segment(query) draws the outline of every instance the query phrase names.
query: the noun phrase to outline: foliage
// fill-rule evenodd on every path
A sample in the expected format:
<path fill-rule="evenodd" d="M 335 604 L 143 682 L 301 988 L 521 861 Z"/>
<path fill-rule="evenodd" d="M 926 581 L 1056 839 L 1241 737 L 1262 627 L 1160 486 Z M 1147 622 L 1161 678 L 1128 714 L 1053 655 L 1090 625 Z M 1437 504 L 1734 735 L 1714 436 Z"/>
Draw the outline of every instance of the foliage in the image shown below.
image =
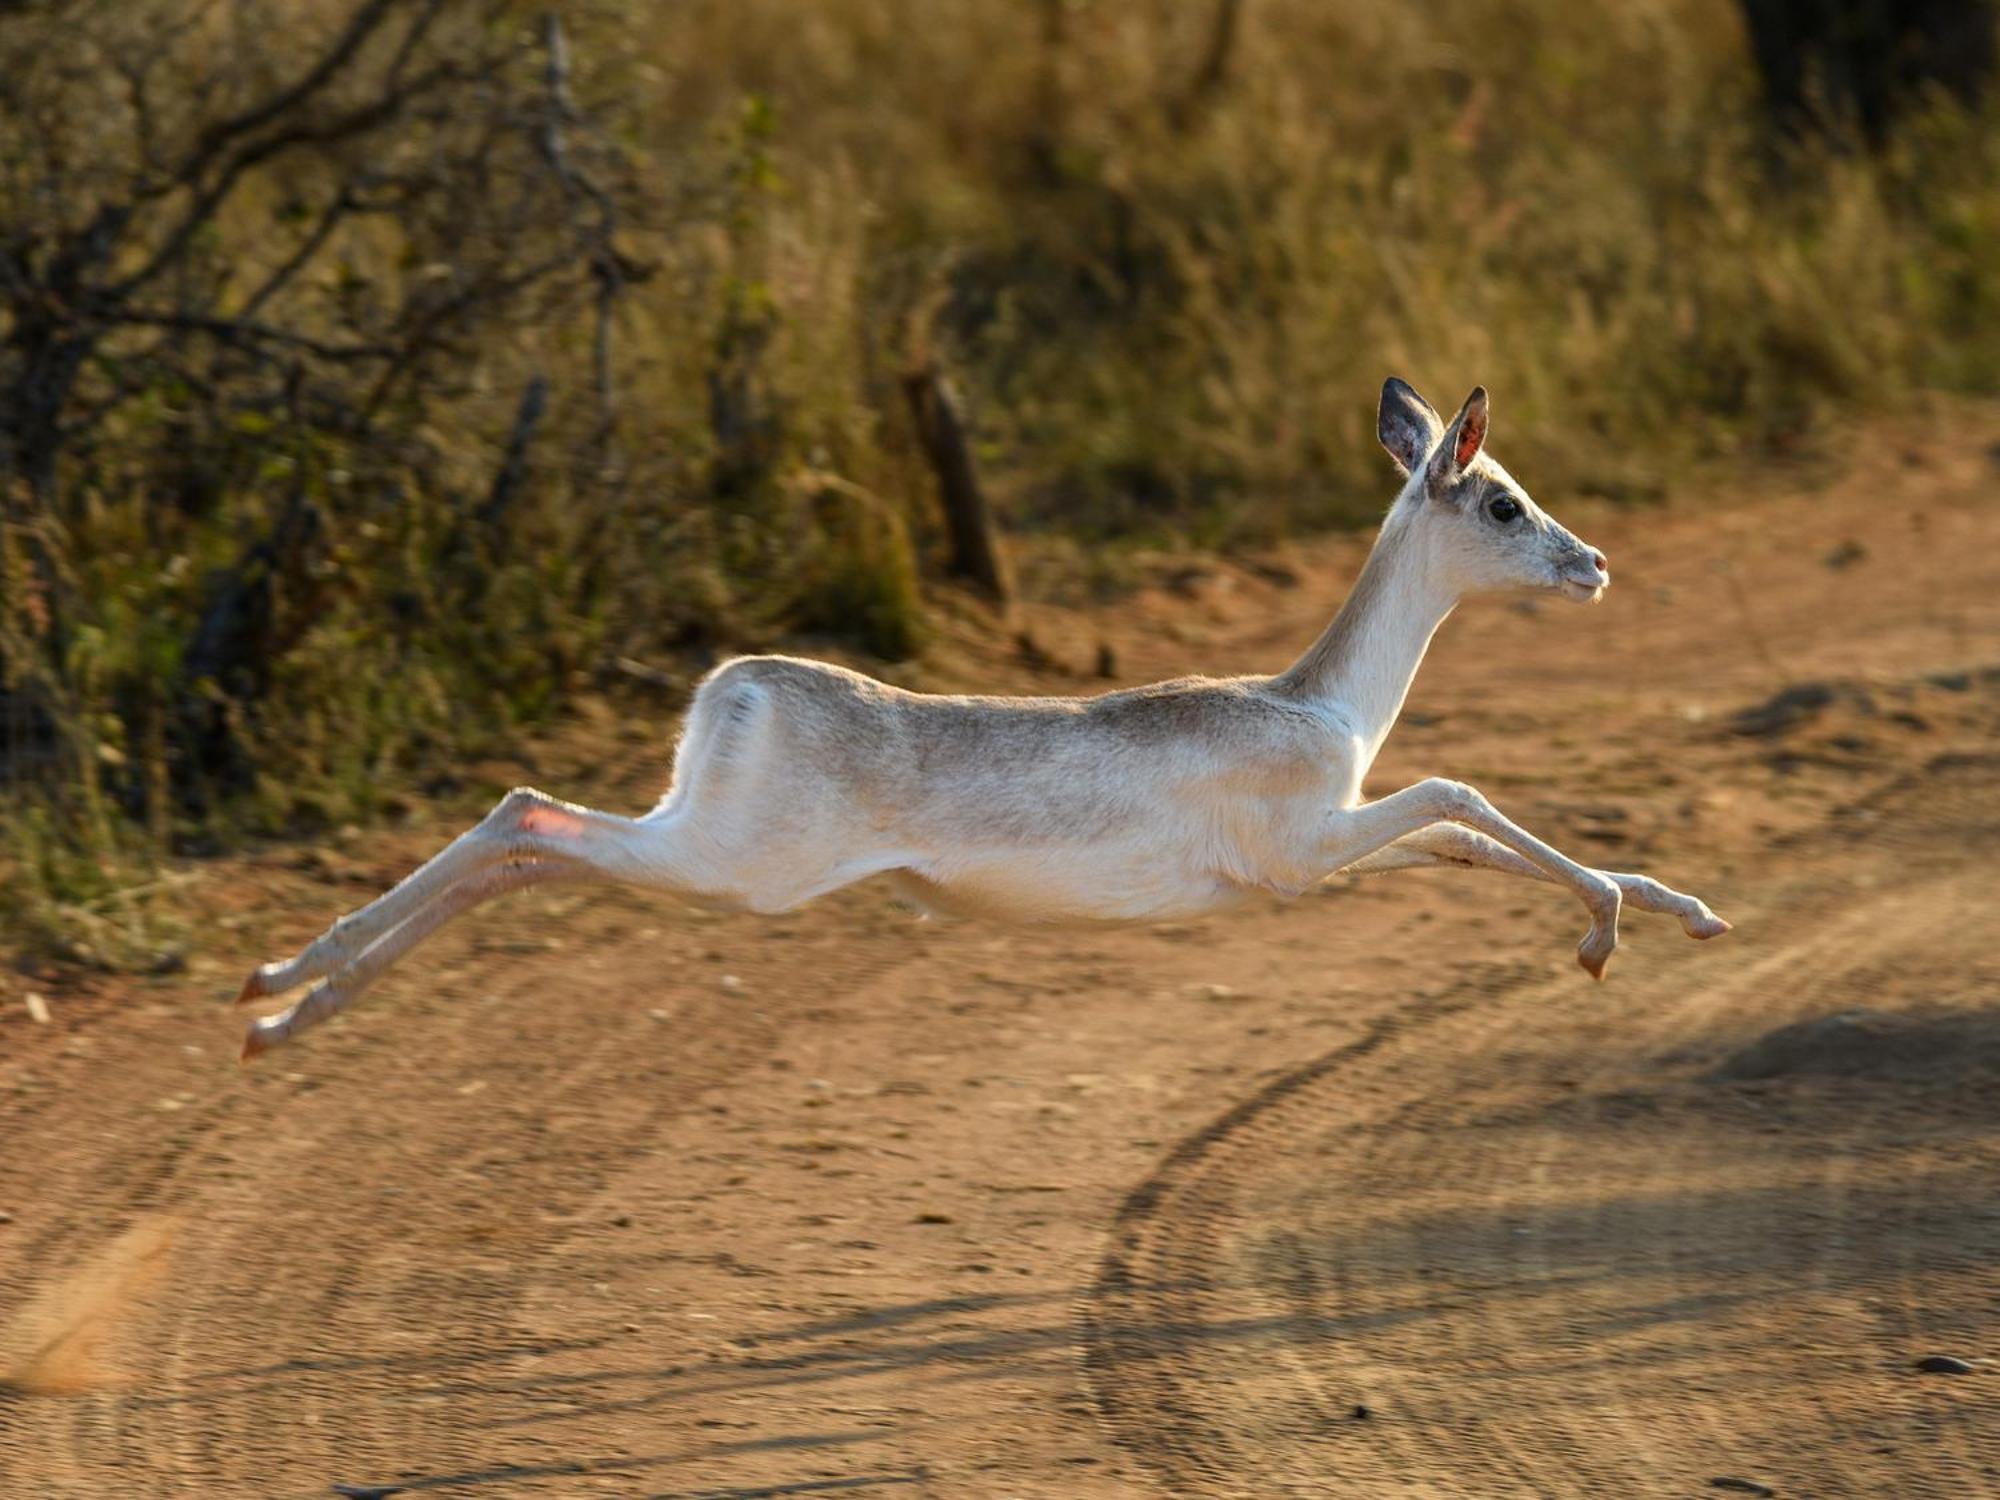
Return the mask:
<path fill-rule="evenodd" d="M 1381 376 L 1402 372 L 1444 405 L 1481 380 L 1496 392 L 1497 447 L 1540 494 L 1660 495 L 1687 463 L 1794 448 L 1832 416 L 1932 386 L 1988 392 L 2000 381 L 2000 178 L 1992 119 L 1942 100 L 1868 151 L 1832 135 L 1786 140 L 1759 110 L 1746 42 L 1727 0 L 1658 0 L 1578 17 L 1543 0 L 1171 3 L 1167 0 L 579 0 L 556 27 L 515 0 L 25 1 L 0 11 L 0 874 L 15 916 L 52 932 L 170 851 L 369 816 L 407 780 L 543 720 L 622 659 L 675 663 L 803 632 L 895 659 L 923 649 L 923 585 L 944 545 L 898 381 L 913 348 L 936 351 L 965 395 L 987 481 L 1019 545 L 1106 564 L 1120 544 L 1237 545 L 1373 517 L 1388 494 L 1372 416 Z"/>

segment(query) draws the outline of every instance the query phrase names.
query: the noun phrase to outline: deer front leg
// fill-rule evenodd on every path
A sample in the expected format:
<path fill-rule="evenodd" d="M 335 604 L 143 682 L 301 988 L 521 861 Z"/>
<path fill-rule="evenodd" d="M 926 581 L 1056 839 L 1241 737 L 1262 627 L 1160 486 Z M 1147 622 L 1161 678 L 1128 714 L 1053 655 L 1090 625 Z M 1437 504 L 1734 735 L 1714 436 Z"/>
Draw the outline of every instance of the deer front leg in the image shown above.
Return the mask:
<path fill-rule="evenodd" d="M 1322 841 L 1322 851 L 1335 871 L 1387 847 L 1397 840 L 1440 823 L 1458 823 L 1484 834 L 1516 855 L 1550 881 L 1573 890 L 1591 915 L 1591 926 L 1577 948 L 1579 964 L 1600 980 L 1617 942 L 1617 923 L 1623 894 L 1619 884 L 1606 875 L 1579 864 L 1504 817 L 1474 787 L 1434 777 L 1376 801 L 1336 812 Z"/>
<path fill-rule="evenodd" d="M 1397 869 L 1442 866 L 1487 870 L 1553 883 L 1550 876 L 1529 861 L 1482 834 L 1456 824 L 1438 824 L 1420 830 L 1350 864 L 1338 873 L 1373 874 Z M 1597 871 L 1618 885 L 1623 899 L 1638 910 L 1674 916 L 1688 936 L 1701 941 L 1732 931 L 1732 924 L 1716 915 L 1705 903 L 1643 874 Z"/>

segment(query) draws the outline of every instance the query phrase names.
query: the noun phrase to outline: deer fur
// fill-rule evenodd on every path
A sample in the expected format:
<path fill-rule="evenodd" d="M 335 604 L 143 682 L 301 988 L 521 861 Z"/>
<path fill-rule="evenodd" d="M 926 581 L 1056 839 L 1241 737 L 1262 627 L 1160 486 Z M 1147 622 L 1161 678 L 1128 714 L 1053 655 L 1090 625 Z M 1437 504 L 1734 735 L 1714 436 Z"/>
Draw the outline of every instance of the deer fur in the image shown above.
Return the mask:
<path fill-rule="evenodd" d="M 1698 900 L 1639 875 L 1597 871 L 1572 860 L 1507 819 L 1475 788 L 1436 777 L 1367 803 L 1360 791 L 1436 629 L 1464 595 L 1501 588 L 1536 588 L 1594 601 L 1610 582 L 1603 558 L 1539 509 L 1486 451 L 1488 398 L 1476 388 L 1448 427 L 1412 388 L 1392 378 L 1382 390 L 1378 434 L 1406 477 L 1353 591 L 1326 630 L 1295 664 L 1275 676 L 1189 677 L 1087 699 L 923 695 L 833 665 L 785 656 L 738 657 L 710 673 L 693 696 L 665 798 L 638 819 L 591 810 L 524 787 L 387 894 L 338 922 L 294 958 L 254 970 L 241 995 L 246 1001 L 323 980 L 291 1007 L 249 1028 L 246 1059 L 336 1012 L 444 921 L 504 892 L 559 879 L 601 879 L 658 887 L 707 905 L 778 913 L 860 880 L 881 876 L 923 910 L 1015 920 L 1170 920 L 1229 907 L 1260 891 L 1293 898 L 1336 873 L 1443 864 L 1497 870 L 1567 887 L 1591 918 L 1578 961 L 1599 979 L 1615 946 L 1621 903 L 1676 917 L 1690 937 L 1712 938 L 1730 927 Z"/>

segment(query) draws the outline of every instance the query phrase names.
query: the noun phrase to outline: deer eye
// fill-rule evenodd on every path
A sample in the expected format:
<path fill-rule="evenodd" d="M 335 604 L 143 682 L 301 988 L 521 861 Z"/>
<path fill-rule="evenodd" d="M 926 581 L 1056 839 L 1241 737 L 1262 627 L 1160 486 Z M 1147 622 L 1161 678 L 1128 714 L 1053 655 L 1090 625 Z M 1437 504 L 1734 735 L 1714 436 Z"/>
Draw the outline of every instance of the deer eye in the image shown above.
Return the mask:
<path fill-rule="evenodd" d="M 1510 496 L 1500 495 L 1489 501 L 1487 508 L 1489 513 L 1496 522 L 1509 523 L 1517 519 L 1522 513 L 1521 505 Z"/>

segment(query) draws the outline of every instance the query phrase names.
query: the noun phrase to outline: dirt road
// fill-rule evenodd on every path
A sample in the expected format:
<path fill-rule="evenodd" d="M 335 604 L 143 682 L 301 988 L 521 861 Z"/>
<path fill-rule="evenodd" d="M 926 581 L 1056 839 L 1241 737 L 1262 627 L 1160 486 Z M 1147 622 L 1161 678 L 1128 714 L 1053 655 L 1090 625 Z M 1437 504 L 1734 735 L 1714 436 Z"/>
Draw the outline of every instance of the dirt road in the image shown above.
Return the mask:
<path fill-rule="evenodd" d="M 481 1496 L 1705 1496 L 1723 1479 L 1793 1497 L 2000 1494 L 2000 853 L 2000 510 L 1996 418 L 1944 452 L 1929 421 L 1876 437 L 1861 468 L 1788 494 L 1621 514 L 1557 508 L 1611 556 L 1617 582 L 1602 608 L 1482 602 L 1448 623 L 1372 787 L 1450 773 L 1591 863 L 1646 870 L 1707 897 L 1739 930 L 1701 947 L 1637 913 L 1603 987 L 1572 963 L 1583 916 L 1556 890 L 1450 871 L 1397 874 L 1195 924 L 1043 932 L 916 922 L 867 889 L 778 920 L 704 916 L 624 892 L 517 900 L 442 936 L 344 1019 L 240 1072 L 228 996 L 251 961 L 285 952 L 421 858 L 477 800 L 321 851 L 277 849 L 200 872 L 210 922 L 185 975 L 62 987 L 10 974 L 0 1020 L 0 1496 L 315 1496 L 341 1485 Z M 1123 678 L 1275 667 L 1315 632 L 1351 576 L 1358 545 L 1334 541 L 1265 570 L 1198 569 L 1097 619 L 1040 610 L 1035 634 L 1061 662 L 1113 645 Z M 670 725 L 602 725 L 470 776 L 641 806 L 659 785 Z M 1090 680 L 948 650 L 935 680 L 1085 692 Z M 1970 1362 L 1966 1375 L 1916 1369 L 1939 1354 Z"/>

